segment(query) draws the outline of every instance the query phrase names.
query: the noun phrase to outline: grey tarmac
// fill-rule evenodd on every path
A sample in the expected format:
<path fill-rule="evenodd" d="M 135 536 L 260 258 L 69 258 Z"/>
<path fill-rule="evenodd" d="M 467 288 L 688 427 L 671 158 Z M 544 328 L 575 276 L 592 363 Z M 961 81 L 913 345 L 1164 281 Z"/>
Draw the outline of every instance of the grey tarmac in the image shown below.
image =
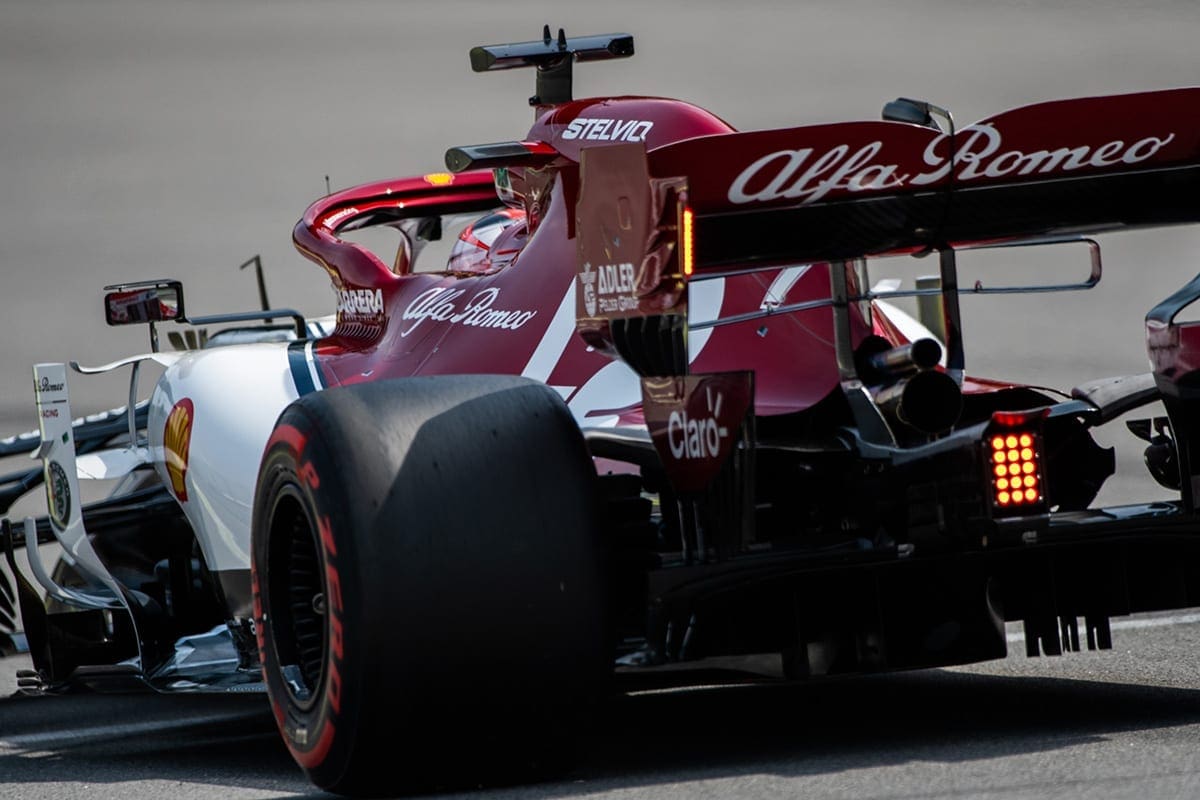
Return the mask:
<path fill-rule="evenodd" d="M 789 685 L 720 685 L 716 674 L 698 688 L 666 691 L 645 689 L 615 696 L 603 706 L 578 746 L 577 764 L 566 773 L 529 786 L 448 787 L 445 796 L 487 799 L 599 797 L 668 800 L 703 797 L 760 799 L 782 797 L 906 800 L 921 798 L 1192 798 L 1200 795 L 1200 687 L 1194 657 L 1200 646 L 1200 621 L 1193 615 L 1151 615 L 1116 622 L 1113 651 L 1027 659 L 1019 642 L 1011 645 L 1008 659 L 967 667 Z M 56 697 L 12 697 L 0 701 L 0 797 L 103 800 L 129 797 L 234 798 L 299 797 L 315 794 L 281 745 L 264 696 L 89 695 Z"/>

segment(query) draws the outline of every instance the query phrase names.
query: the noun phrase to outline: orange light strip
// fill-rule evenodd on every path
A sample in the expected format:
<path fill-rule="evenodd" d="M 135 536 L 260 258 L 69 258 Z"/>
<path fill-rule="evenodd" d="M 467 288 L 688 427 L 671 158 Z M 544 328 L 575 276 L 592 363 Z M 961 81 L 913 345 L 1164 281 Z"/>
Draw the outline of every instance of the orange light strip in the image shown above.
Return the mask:
<path fill-rule="evenodd" d="M 694 214 L 691 208 L 685 206 L 682 211 L 680 242 L 682 270 L 685 278 L 690 277 L 694 270 Z"/>

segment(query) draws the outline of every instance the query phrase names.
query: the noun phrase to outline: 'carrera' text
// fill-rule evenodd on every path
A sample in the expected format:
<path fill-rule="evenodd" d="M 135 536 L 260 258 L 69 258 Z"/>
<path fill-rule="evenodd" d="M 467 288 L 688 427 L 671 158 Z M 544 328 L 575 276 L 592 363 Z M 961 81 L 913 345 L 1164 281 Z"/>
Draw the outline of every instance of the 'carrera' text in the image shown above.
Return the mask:
<path fill-rule="evenodd" d="M 384 309 L 382 293 L 382 289 L 353 289 L 338 291 L 338 314 L 359 317 L 375 317 L 381 315 Z"/>

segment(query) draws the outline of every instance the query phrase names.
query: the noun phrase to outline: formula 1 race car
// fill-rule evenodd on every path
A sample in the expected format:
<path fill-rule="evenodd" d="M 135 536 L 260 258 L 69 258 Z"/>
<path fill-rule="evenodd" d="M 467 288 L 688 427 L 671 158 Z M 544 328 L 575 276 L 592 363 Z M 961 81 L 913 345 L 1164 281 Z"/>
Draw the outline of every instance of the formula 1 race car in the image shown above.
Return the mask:
<path fill-rule="evenodd" d="M 0 456 L 34 452 L 42 466 L 2 479 L 0 511 L 44 481 L 49 515 L 2 526 L 15 588 L 0 590 L 0 626 L 20 627 L 36 669 L 20 677 L 26 692 L 142 687 L 162 691 L 266 691 L 288 749 L 317 785 L 341 793 L 370 793 L 442 780 L 450 762 L 485 773 L 554 759 L 616 673 L 686 681 L 684 666 L 770 653 L 782 680 L 960 664 L 1006 656 L 1005 621 L 1022 621 L 1029 655 L 1111 646 L 1110 617 L 1200 604 L 1200 323 L 1175 321 L 1200 294 L 1200 276 L 1146 313 L 1151 373 L 1098 379 L 1065 394 L 966 374 L 959 294 L 1089 289 L 1102 278 L 1096 232 L 1200 221 L 1200 88 L 1057 101 L 1015 109 L 962 129 L 934 104 L 902 98 L 885 105 L 883 119 L 743 133 L 686 102 L 646 97 L 572 99 L 573 63 L 633 55 L 632 36 L 553 37 L 548 28 L 540 41 L 473 48 L 473 70 L 535 69 L 534 124 L 522 140 L 450 148 L 445 171 L 363 185 L 317 199 L 294 229 L 294 245 L 332 280 L 337 316 L 313 321 L 285 308 L 189 317 L 177 280 L 108 286 L 107 323 L 149 325 L 153 351 L 76 373 L 133 370 L 127 407 L 73 422 L 64 364 L 33 367 L 40 431 L 0 441 Z M 1019 286 L 959 285 L 958 254 L 969 249 L 1075 244 L 1089 257 L 1078 283 Z M 1131 422 L 1151 475 L 1177 499 L 1111 508 L 1092 507 L 1116 460 L 1092 429 L 1160 400 L 1167 415 Z M 870 274 L 930 254 L 937 274 L 911 285 Z M 81 504 L 79 478 L 120 479 L 110 498 Z M 149 360 L 165 368 L 148 400 L 138 401 L 138 367 Z M 60 542 L 62 561 L 47 569 L 34 543 Z M 176 351 L 158 350 L 159 326 L 205 326 L 169 334 Z"/>

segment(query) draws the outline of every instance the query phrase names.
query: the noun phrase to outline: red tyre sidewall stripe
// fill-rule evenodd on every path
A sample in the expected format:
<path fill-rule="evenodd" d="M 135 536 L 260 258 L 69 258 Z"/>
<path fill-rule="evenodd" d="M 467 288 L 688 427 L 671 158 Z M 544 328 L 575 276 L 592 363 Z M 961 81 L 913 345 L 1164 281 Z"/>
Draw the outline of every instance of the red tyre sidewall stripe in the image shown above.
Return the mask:
<path fill-rule="evenodd" d="M 323 722 L 320 736 L 314 747 L 307 751 L 299 751 L 293 746 L 291 741 L 288 737 L 284 737 L 294 758 L 300 766 L 306 769 L 312 769 L 320 766 L 324 761 L 333 743 L 336 726 L 332 720 L 327 719 Z"/>
<path fill-rule="evenodd" d="M 251 578 L 254 626 L 259 654 L 259 659 L 262 665 L 262 679 L 265 685 L 269 685 L 269 680 L 263 655 L 266 651 L 266 645 L 260 584 L 256 560 L 252 559 L 251 566 Z M 281 732 L 284 733 L 284 722 L 283 709 L 275 700 L 273 695 L 268 692 L 274 717 Z M 287 739 L 286 735 L 282 738 Z"/>
<path fill-rule="evenodd" d="M 269 452 L 277 444 L 284 443 L 290 448 L 298 463 L 303 454 L 307 443 L 307 436 L 297 428 L 289 424 L 284 423 L 276 426 L 265 448 L 265 452 Z"/>
<path fill-rule="evenodd" d="M 325 575 L 329 614 L 328 623 L 329 653 L 321 703 L 326 709 L 319 722 L 319 733 L 312 747 L 301 749 L 287 732 L 287 712 L 280 698 L 281 692 L 269 692 L 273 712 L 285 743 L 296 762 L 306 769 L 315 769 L 323 763 L 334 743 L 338 718 L 341 712 L 342 666 L 344 653 L 343 624 L 344 608 L 341 590 L 341 582 L 336 560 L 337 551 L 328 514 L 320 514 L 316 520 L 325 568 Z M 304 458 L 308 438 L 306 434 L 290 424 L 282 423 L 277 426 L 266 447 L 267 454 L 278 445 L 284 445 L 290 452 L 294 460 L 298 481 L 311 491 L 320 487 L 320 477 L 312 462 Z M 263 629 L 261 591 L 257 567 L 252 564 L 253 593 L 260 651 L 266 652 L 265 633 Z"/>

